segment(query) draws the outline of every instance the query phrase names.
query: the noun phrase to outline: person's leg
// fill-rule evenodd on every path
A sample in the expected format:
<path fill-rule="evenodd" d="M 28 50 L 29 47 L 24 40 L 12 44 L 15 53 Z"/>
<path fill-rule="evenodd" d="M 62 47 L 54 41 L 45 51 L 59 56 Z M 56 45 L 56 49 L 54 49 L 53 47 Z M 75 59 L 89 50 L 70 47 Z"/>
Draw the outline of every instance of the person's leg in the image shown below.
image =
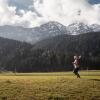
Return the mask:
<path fill-rule="evenodd" d="M 74 68 L 73 72 L 76 76 L 77 74 L 77 70 L 78 69 Z"/>
<path fill-rule="evenodd" d="M 80 76 L 78 72 L 77 74 L 77 78 L 80 78 Z"/>
<path fill-rule="evenodd" d="M 79 70 L 79 68 L 77 68 L 76 72 L 77 78 L 80 78 L 80 76 L 78 72 Z"/>
<path fill-rule="evenodd" d="M 79 70 L 79 68 L 75 68 L 73 71 L 73 73 L 78 77 L 76 78 L 80 78 L 80 76 L 78 72 Z"/>

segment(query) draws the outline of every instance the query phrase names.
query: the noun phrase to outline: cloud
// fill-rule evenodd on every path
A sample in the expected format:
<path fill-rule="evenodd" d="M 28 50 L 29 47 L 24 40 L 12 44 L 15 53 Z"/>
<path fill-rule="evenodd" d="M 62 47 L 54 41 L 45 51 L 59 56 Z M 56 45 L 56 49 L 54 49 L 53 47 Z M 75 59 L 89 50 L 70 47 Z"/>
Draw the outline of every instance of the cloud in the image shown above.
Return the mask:
<path fill-rule="evenodd" d="M 32 27 L 40 25 L 49 21 L 57 21 L 65 25 L 72 24 L 70 23 L 77 22 L 82 22 L 88 24 L 100 24 L 100 4 L 91 5 L 88 1 L 89 0 L 33 0 L 33 4 L 29 5 L 28 10 L 22 9 L 20 9 L 17 11 L 18 6 L 13 5 L 9 5 L 9 1 L 12 1 L 10 0 L 0 0 L 0 16 L 1 22 L 0 20 L 0 25 L 12 25 L 28 27 Z M 18 2 L 18 0 L 17 0 L 17 4 Z M 23 3 L 25 3 L 24 1 Z"/>
<path fill-rule="evenodd" d="M 61 23 L 66 25 L 71 23 L 79 21 L 82 22 L 89 24 L 97 23 L 100 24 L 100 18 L 99 20 L 100 16 L 100 9 L 99 5 L 94 5 L 88 4 L 90 3 L 86 0 L 43 0 L 42 4 L 40 1 L 42 0 L 36 0 L 34 4 L 35 6 L 35 7 L 40 14 L 47 20 L 53 20 L 61 22 Z"/>
<path fill-rule="evenodd" d="M 13 23 L 13 19 L 12 21 L 14 15 L 15 15 L 16 12 L 15 11 L 16 8 L 14 7 L 8 7 L 7 2 L 7 0 L 0 0 L 0 17 L 1 21 L 0 19 L 0 25 L 2 25 L 8 23 Z M 16 15 L 16 17 L 17 17 L 17 16 Z"/>
<path fill-rule="evenodd" d="M 1 21 L 0 19 L 0 25 L 14 25 L 19 26 L 30 27 L 40 25 L 38 24 L 39 22 L 38 23 L 39 19 L 36 13 L 31 11 L 29 11 L 19 10 L 19 14 L 20 13 L 18 16 L 16 9 L 16 7 L 14 6 L 9 6 L 8 4 L 8 0 L 0 0 L 0 17 Z"/>

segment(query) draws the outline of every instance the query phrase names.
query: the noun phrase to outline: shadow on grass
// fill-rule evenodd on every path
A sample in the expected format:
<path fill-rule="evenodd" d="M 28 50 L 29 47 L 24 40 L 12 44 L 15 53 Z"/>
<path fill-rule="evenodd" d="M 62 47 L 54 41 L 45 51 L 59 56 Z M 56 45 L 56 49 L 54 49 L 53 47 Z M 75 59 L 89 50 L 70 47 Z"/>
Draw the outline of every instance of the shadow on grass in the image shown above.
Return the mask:
<path fill-rule="evenodd" d="M 7 100 L 7 97 L 2 97 L 0 100 Z"/>

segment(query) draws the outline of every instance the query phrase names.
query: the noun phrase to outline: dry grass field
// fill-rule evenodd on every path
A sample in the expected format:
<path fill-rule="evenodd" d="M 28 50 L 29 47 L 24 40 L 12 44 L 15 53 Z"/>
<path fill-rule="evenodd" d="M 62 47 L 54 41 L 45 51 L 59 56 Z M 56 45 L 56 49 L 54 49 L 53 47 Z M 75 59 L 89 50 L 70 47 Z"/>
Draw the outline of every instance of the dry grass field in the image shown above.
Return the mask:
<path fill-rule="evenodd" d="M 16 75 L 13 73 L 1 73 L 0 76 L 0 100 L 100 100 L 100 71 L 80 71 L 81 79 L 77 79 L 72 72 L 67 72 L 49 73 L 16 73 Z"/>

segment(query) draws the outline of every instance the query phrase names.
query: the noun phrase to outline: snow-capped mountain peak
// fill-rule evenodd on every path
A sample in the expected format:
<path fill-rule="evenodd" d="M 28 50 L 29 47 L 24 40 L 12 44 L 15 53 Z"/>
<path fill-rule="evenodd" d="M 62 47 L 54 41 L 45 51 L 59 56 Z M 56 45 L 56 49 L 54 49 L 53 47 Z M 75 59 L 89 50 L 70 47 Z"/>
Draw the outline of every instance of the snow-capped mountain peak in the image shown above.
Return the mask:
<path fill-rule="evenodd" d="M 67 28 L 68 31 L 73 35 L 78 35 L 78 34 L 92 32 L 93 30 L 93 29 L 87 25 L 83 23 L 81 23 L 77 22 L 79 23 L 74 23 L 69 25 Z"/>
<path fill-rule="evenodd" d="M 92 28 L 94 32 L 96 32 L 100 31 L 100 25 L 96 24 L 92 24 L 90 27 Z"/>
<path fill-rule="evenodd" d="M 100 25 L 95 24 L 91 25 L 87 25 L 83 23 L 79 23 L 79 22 L 71 24 L 67 26 L 65 26 L 55 21 L 50 21 L 52 22 L 49 22 L 40 26 L 41 27 L 27 28 L 20 27 L 14 26 L 0 26 L 0 37 L 4 37 L 10 39 L 21 41 L 24 41 L 30 43 L 34 43 L 32 44 L 36 43 L 36 42 L 44 39 L 47 38 L 54 36 L 65 34 L 75 35 L 91 32 L 96 32 L 100 31 Z"/>

